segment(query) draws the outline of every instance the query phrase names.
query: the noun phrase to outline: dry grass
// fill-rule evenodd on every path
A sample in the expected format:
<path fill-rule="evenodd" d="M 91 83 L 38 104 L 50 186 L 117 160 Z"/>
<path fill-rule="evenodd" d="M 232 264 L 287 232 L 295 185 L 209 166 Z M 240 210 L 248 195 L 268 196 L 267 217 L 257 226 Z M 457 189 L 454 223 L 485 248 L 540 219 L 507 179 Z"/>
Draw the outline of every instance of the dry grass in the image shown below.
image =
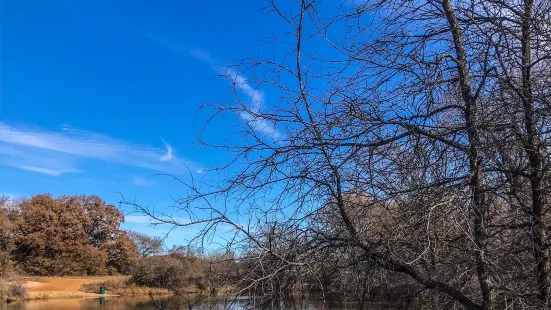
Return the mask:
<path fill-rule="evenodd" d="M 15 275 L 11 277 L 13 278 L 11 279 L 27 282 L 48 283 L 48 281 L 46 277 L 33 276 Z"/>
<path fill-rule="evenodd" d="M 125 280 L 129 278 L 125 276 L 120 276 L 108 277 L 103 277 L 37 277 L 37 281 L 28 281 L 26 282 L 28 286 L 31 293 L 44 292 L 56 292 L 65 291 L 78 292 L 82 284 L 87 283 L 94 283 L 103 282 L 112 279 L 123 279 Z"/>
<path fill-rule="evenodd" d="M 4 279 L 0 279 L 0 301 L 9 301 L 20 300 L 28 298 L 28 293 L 27 289 L 24 285 L 23 281 L 16 279 L 9 281 Z"/>
<path fill-rule="evenodd" d="M 155 295 L 155 296 L 168 295 L 173 293 L 166 289 L 150 287 L 137 286 L 129 281 L 129 277 L 125 276 L 95 277 L 32 277 L 18 276 L 9 281 L 0 281 L 0 296 L 2 300 L 41 300 L 64 299 L 79 299 L 118 296 L 131 296 L 133 297 Z M 106 289 L 106 294 L 99 294 L 99 289 L 103 285 Z"/>
<path fill-rule="evenodd" d="M 60 291 L 58 292 L 47 292 L 32 294 L 28 295 L 28 297 L 22 300 L 41 300 L 62 299 L 76 299 L 93 298 L 97 298 L 100 294 L 91 294 L 80 292 L 68 292 Z"/>
<path fill-rule="evenodd" d="M 13 278 L 9 281 L 0 279 L 0 299 L 5 301 L 26 300 L 76 299 L 118 296 L 130 296 L 167 295 L 172 293 L 169 290 L 157 288 L 143 287 L 135 286 L 129 282 L 129 277 L 125 276 L 97 277 L 32 277 L 18 276 Z M 106 294 L 99 294 L 100 285 L 106 287 Z"/>
<path fill-rule="evenodd" d="M 82 284 L 78 291 L 89 293 L 95 293 L 99 292 L 99 288 L 102 286 L 106 288 L 106 293 L 109 294 L 121 296 L 146 296 L 150 294 L 155 295 L 163 295 L 172 294 L 169 290 L 158 288 L 147 287 L 137 286 L 131 283 L 127 277 L 126 279 L 120 278 L 115 278 L 100 282 L 86 283 Z"/>
<path fill-rule="evenodd" d="M 124 281 L 129 278 L 124 276 L 112 277 L 30 277 L 18 276 L 17 278 L 22 287 L 28 291 L 26 295 L 16 298 L 11 299 L 14 300 L 33 300 L 56 299 L 72 299 L 95 298 L 105 296 L 112 296 L 113 294 L 100 295 L 98 291 L 91 293 L 79 291 L 79 288 L 85 283 L 96 283 L 109 280 L 116 281 Z"/>
<path fill-rule="evenodd" d="M 110 292 L 122 289 L 128 287 L 130 284 L 128 279 L 120 278 L 113 279 L 109 279 L 105 281 L 88 283 L 85 283 L 80 286 L 79 291 L 91 293 L 95 293 L 99 292 L 99 288 L 103 286 L 107 289 L 105 290 Z"/>

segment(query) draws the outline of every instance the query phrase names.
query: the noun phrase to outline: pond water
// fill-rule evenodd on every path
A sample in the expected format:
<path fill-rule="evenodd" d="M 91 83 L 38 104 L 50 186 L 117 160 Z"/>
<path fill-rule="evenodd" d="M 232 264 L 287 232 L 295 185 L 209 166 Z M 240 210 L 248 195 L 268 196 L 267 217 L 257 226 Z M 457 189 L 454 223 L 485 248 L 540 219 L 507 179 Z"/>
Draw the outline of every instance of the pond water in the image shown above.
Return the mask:
<path fill-rule="evenodd" d="M 67 299 L 63 300 L 30 301 L 20 302 L 15 302 L 5 305 L 0 305 L 0 309 L 13 310 L 66 310 L 70 309 L 83 310 L 153 310 L 157 309 L 176 310 L 189 310 L 188 303 L 184 300 L 180 298 L 165 298 L 152 300 L 146 297 L 141 298 L 117 297 L 111 298 L 72 300 Z M 219 304 L 215 306 L 207 302 L 199 303 L 194 303 L 192 310 L 198 310 L 214 309 L 217 310 L 244 310 L 255 309 L 249 305 L 245 306 L 247 303 L 247 298 L 233 299 L 233 303 Z M 301 309 L 305 310 L 318 309 L 330 309 L 334 310 L 355 309 L 355 307 L 346 305 L 341 303 L 337 304 L 320 300 L 310 300 L 300 302 L 294 305 L 293 309 Z M 377 308 L 369 308 L 372 309 L 381 309 Z"/>

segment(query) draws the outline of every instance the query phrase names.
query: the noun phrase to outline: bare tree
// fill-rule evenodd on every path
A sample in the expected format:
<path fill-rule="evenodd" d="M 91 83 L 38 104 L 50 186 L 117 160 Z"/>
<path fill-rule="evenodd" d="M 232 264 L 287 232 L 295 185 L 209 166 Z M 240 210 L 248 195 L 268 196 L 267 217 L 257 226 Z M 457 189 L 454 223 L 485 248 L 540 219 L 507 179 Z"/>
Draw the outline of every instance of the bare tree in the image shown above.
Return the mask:
<path fill-rule="evenodd" d="M 144 259 L 150 256 L 155 255 L 162 254 L 164 249 L 163 248 L 163 239 L 159 237 L 153 236 L 148 236 L 148 235 L 133 231 L 128 231 L 129 236 L 136 245 L 137 247 L 137 253 L 140 259 Z"/>
<path fill-rule="evenodd" d="M 299 291 L 328 293 L 348 281 L 361 289 L 348 291 L 363 299 L 378 278 L 392 278 L 414 299 L 418 297 L 440 306 L 488 309 L 509 307 L 544 308 L 549 306 L 548 218 L 549 174 L 548 113 L 550 90 L 550 4 L 546 1 L 471 0 L 367 1 L 359 5 L 345 4 L 331 11 L 319 1 L 298 0 L 293 10 L 272 1 L 268 9 L 279 17 L 289 31 L 274 40 L 275 44 L 291 46 L 289 53 L 272 58 L 246 59 L 223 75 L 230 81 L 236 100 L 227 104 L 207 106 L 215 117 L 235 117 L 243 125 L 220 142 L 200 140 L 206 146 L 224 149 L 232 158 L 228 164 L 212 170 L 225 177 L 222 182 L 206 184 L 183 182 L 190 193 L 177 201 L 177 212 L 186 212 L 193 220 L 185 225 L 146 208 L 140 209 L 160 221 L 174 226 L 205 225 L 197 240 L 203 241 L 222 224 L 230 225 L 235 233 L 227 244 L 241 254 L 236 258 L 244 269 L 238 285 L 241 292 L 279 300 Z M 260 88 L 269 89 L 272 97 L 268 102 Z"/>

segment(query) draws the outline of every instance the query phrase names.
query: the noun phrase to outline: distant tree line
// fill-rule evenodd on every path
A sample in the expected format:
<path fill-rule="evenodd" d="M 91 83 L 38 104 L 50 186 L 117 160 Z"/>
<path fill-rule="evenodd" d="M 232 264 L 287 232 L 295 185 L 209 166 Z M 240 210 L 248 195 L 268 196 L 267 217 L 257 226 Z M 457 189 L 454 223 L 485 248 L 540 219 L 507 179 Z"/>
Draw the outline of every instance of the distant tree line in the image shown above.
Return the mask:
<path fill-rule="evenodd" d="M 190 246 L 174 246 L 166 252 L 163 238 L 147 235 L 139 232 L 122 230 L 120 226 L 125 216 L 113 205 L 107 203 L 97 196 L 78 195 L 54 197 L 48 194 L 40 194 L 27 198 L 10 199 L 6 197 L 0 197 L 0 280 L 18 275 L 57 276 L 88 276 L 121 274 L 131 276 L 127 281 L 106 281 L 106 285 L 154 287 L 168 289 L 177 294 L 195 293 L 197 300 L 204 297 L 217 295 L 219 291 L 228 287 L 235 276 L 236 265 L 231 255 L 207 254 L 203 251 Z M 97 291 L 97 284 L 82 288 L 93 292 Z"/>
<path fill-rule="evenodd" d="M 184 295 L 191 292 L 197 294 L 196 299 L 207 297 L 217 296 L 221 293 L 234 292 L 229 290 L 235 288 L 234 283 L 239 273 L 240 267 L 235 260 L 235 256 L 231 254 L 219 254 L 215 253 L 207 254 L 188 246 L 173 246 L 166 254 L 147 257 L 142 260 L 135 269 L 132 274 L 132 282 L 140 286 L 158 287 L 168 289 L 178 295 Z"/>

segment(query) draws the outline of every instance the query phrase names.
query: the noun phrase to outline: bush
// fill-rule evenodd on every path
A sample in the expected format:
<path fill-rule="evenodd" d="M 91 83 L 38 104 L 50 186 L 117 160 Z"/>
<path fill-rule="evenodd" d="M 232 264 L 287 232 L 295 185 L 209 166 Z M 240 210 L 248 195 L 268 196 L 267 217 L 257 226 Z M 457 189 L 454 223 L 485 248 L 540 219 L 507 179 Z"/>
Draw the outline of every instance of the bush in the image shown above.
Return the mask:
<path fill-rule="evenodd" d="M 0 277 L 5 276 L 7 276 L 12 270 L 13 272 L 13 263 L 11 260 L 10 255 L 9 253 L 0 251 Z"/>
<path fill-rule="evenodd" d="M 182 289 L 186 283 L 186 275 L 188 271 L 184 264 L 181 260 L 168 256 L 155 256 L 143 260 L 134 271 L 131 278 L 136 285 L 163 288 L 174 290 Z"/>
<path fill-rule="evenodd" d="M 106 280 L 103 284 L 103 286 L 107 289 L 105 290 L 110 290 L 112 291 L 126 287 L 130 284 L 130 283 L 129 279 L 125 278 L 113 278 Z"/>
<path fill-rule="evenodd" d="M 131 286 L 131 281 L 127 278 L 113 278 L 105 281 L 100 282 L 86 283 L 82 285 L 79 289 L 81 291 L 91 293 L 98 293 L 100 287 L 105 287 L 106 291 L 112 293 Z"/>
<path fill-rule="evenodd" d="M 153 256 L 142 260 L 133 272 L 131 280 L 135 285 L 142 286 L 153 287 L 166 289 L 180 293 L 192 293 L 208 294 L 214 296 L 223 289 L 227 289 L 237 266 L 230 261 L 226 261 L 229 257 L 219 256 L 215 256 L 208 258 L 202 258 L 177 252 L 173 252 L 167 255 Z"/>
<path fill-rule="evenodd" d="M 2 301 L 18 300 L 27 299 L 28 293 L 21 280 L 13 281 L 10 282 L 5 279 L 0 279 L 0 297 Z"/>
<path fill-rule="evenodd" d="M 121 296 L 139 296 L 141 297 L 150 295 L 155 296 L 167 295 L 173 293 L 169 290 L 160 288 L 137 286 L 128 278 L 122 277 L 110 279 L 100 282 L 86 283 L 82 285 L 79 289 L 79 291 L 89 293 L 93 293 L 97 294 L 101 286 L 106 287 L 106 293 L 109 294 Z"/>
<path fill-rule="evenodd" d="M 20 281 L 17 281 L 10 283 L 8 287 L 8 298 L 11 299 L 23 299 L 27 298 L 28 294 L 27 289 L 22 285 L 24 284 Z"/>

